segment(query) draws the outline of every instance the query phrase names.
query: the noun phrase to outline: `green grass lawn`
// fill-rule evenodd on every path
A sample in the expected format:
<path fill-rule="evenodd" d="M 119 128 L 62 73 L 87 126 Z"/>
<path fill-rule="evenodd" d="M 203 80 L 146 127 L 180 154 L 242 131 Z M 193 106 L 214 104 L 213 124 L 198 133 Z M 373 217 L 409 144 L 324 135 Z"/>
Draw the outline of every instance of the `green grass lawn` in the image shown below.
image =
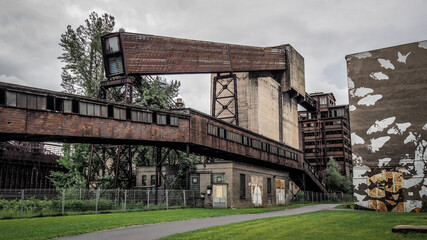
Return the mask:
<path fill-rule="evenodd" d="M 126 226 L 183 220 L 194 218 L 198 218 L 219 216 L 256 213 L 279 210 L 287 208 L 293 208 L 303 206 L 309 204 L 292 204 L 291 206 L 283 207 L 256 208 L 238 209 L 206 209 L 196 208 L 137 212 L 104 214 L 82 215 L 68 216 L 48 217 L 21 219 L 0 220 L 0 239 L 45 239 L 71 235 L 121 227 Z"/>
<path fill-rule="evenodd" d="M 191 232 L 173 235 L 163 239 L 201 239 L 205 240 L 212 239 L 317 239 L 323 239 L 327 240 L 332 239 L 355 239 L 359 240 L 364 239 L 427 239 L 427 234 L 395 234 L 390 231 L 396 225 L 427 225 L 427 213 L 396 213 L 378 212 L 346 211 L 323 211 L 318 212 L 292 216 L 253 220 L 224 226 L 212 227 Z"/>

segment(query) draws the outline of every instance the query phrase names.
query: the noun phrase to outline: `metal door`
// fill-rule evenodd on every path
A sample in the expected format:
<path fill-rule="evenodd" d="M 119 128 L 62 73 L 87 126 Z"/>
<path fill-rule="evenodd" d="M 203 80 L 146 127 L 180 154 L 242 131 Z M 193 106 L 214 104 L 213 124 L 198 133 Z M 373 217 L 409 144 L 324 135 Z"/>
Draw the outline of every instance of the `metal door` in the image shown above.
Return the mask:
<path fill-rule="evenodd" d="M 213 208 L 227 208 L 227 185 L 221 184 L 214 184 L 213 187 Z"/>
<path fill-rule="evenodd" d="M 261 177 L 255 176 L 251 176 L 251 198 L 252 202 L 255 207 L 261 207 L 263 203 L 262 204 L 263 185 L 263 178 Z"/>

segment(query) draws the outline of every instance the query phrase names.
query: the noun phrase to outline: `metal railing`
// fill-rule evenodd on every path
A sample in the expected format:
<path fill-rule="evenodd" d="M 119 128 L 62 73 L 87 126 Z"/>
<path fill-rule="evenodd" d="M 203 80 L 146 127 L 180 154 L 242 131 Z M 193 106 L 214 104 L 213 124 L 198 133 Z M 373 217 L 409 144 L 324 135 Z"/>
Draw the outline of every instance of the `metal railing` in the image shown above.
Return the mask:
<path fill-rule="evenodd" d="M 302 192 L 304 191 L 299 191 L 291 197 L 291 203 L 304 203 L 325 202 L 334 202 L 338 203 L 345 202 L 353 202 L 353 195 L 351 194 L 347 194 L 340 192 L 331 192 L 327 193 L 317 192 L 308 191 Z"/>
<path fill-rule="evenodd" d="M 42 189 L 30 189 L 8 190 L 0 190 L 0 218 L 17 218 L 42 216 L 65 215 L 69 213 L 89 213 L 112 212 L 140 211 L 149 210 L 192 207 L 195 203 L 194 192 L 187 190 L 162 190 L 128 189 L 66 189 L 62 190 Z"/>

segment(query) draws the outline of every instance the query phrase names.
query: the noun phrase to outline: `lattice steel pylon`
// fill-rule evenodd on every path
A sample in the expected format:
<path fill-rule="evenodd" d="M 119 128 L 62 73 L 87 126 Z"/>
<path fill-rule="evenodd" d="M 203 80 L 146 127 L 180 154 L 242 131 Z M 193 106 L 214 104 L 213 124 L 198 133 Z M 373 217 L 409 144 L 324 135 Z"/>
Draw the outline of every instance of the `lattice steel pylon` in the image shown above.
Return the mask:
<path fill-rule="evenodd" d="M 218 74 L 213 78 L 213 82 L 212 86 L 213 88 L 212 97 L 213 95 L 211 113 L 214 117 L 228 122 L 239 126 L 238 110 L 237 87 L 237 79 L 236 75 L 232 73 L 224 74 Z"/>
<path fill-rule="evenodd" d="M 92 175 L 92 167 L 95 157 L 98 159 L 103 166 L 102 171 L 104 174 L 104 168 L 109 160 L 112 161 L 112 165 L 114 166 L 114 173 L 111 171 L 106 174 L 114 175 L 114 190 L 119 186 L 123 187 L 132 188 L 134 182 L 133 175 L 132 159 L 134 154 L 132 151 L 132 146 L 109 146 L 96 144 L 92 144 L 89 162 L 86 187 L 89 189 L 91 185 Z M 131 104 L 133 100 L 133 79 L 128 77 L 122 78 L 110 79 L 101 83 L 100 88 L 100 93 L 99 98 L 106 99 L 111 101 L 127 103 Z"/>

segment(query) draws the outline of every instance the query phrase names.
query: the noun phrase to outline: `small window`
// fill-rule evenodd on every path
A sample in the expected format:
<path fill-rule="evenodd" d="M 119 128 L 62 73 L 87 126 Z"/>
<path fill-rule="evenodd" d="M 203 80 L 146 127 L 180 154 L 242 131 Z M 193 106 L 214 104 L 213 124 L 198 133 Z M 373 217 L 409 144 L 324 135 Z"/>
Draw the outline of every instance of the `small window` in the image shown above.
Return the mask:
<path fill-rule="evenodd" d="M 101 116 L 104 117 L 108 117 L 108 107 L 103 105 L 102 107 L 101 105 Z"/>
<path fill-rule="evenodd" d="M 214 173 L 213 176 L 213 183 L 225 183 L 225 173 Z"/>
<path fill-rule="evenodd" d="M 47 97 L 45 96 L 37 96 L 37 109 L 42 110 L 46 110 L 47 104 Z"/>
<path fill-rule="evenodd" d="M 211 124 L 208 124 L 208 134 L 215 136 L 218 136 L 218 127 L 215 126 Z"/>
<path fill-rule="evenodd" d="M 246 196 L 246 183 L 245 174 L 240 174 L 240 198 L 245 198 Z"/>
<path fill-rule="evenodd" d="M 126 110 L 127 109 L 123 108 L 114 107 L 114 118 L 117 119 L 122 120 L 126 120 Z"/>
<path fill-rule="evenodd" d="M 160 125 L 166 125 L 167 121 L 166 120 L 166 115 L 164 114 L 157 114 L 156 119 L 157 124 Z"/>
<path fill-rule="evenodd" d="M 143 112 L 142 115 L 142 121 L 145 123 L 152 123 L 153 121 L 152 113 L 148 112 Z"/>
<path fill-rule="evenodd" d="M 8 91 L 6 91 L 6 104 L 7 106 L 11 106 L 16 107 L 17 105 L 17 93 Z"/>
<path fill-rule="evenodd" d="M 175 126 L 179 126 L 178 121 L 178 117 L 172 116 L 170 116 L 170 125 Z"/>
<path fill-rule="evenodd" d="M 27 106 L 27 94 L 22 93 L 18 93 L 17 102 L 17 107 L 26 108 Z"/>
<path fill-rule="evenodd" d="M 219 137 L 221 138 L 225 138 L 226 136 L 226 130 L 222 128 L 219 128 Z"/>
<path fill-rule="evenodd" d="M 118 36 L 113 36 L 115 37 L 107 38 L 105 42 L 106 53 L 109 54 L 113 53 L 118 52 L 120 51 L 119 44 L 119 40 Z"/>
<path fill-rule="evenodd" d="M 94 115 L 97 116 L 101 116 L 101 106 L 96 104 L 94 104 Z"/>
<path fill-rule="evenodd" d="M 87 103 L 83 102 L 80 102 L 79 105 L 79 113 L 83 115 L 87 115 Z"/>
<path fill-rule="evenodd" d="M 119 55 L 118 57 L 109 57 L 108 59 L 109 67 L 109 71 L 110 75 L 122 74 L 124 72 L 123 67 L 122 59 Z"/>
<path fill-rule="evenodd" d="M 146 186 L 147 185 L 146 181 L 147 183 L 147 175 L 143 175 L 142 178 L 141 186 L 142 184 L 142 186 Z"/>
<path fill-rule="evenodd" d="M 28 102 L 27 102 L 28 104 L 27 105 L 28 109 L 37 109 L 37 96 L 33 95 L 28 95 L 27 98 Z"/>
<path fill-rule="evenodd" d="M 156 179 L 156 175 L 152 175 L 151 174 L 150 185 L 154 186 L 155 184 Z"/>
<path fill-rule="evenodd" d="M 87 115 L 93 116 L 94 114 L 94 104 L 90 103 L 88 103 L 87 106 Z"/>
<path fill-rule="evenodd" d="M 267 194 L 271 194 L 272 192 L 272 183 L 271 178 L 267 178 Z"/>

